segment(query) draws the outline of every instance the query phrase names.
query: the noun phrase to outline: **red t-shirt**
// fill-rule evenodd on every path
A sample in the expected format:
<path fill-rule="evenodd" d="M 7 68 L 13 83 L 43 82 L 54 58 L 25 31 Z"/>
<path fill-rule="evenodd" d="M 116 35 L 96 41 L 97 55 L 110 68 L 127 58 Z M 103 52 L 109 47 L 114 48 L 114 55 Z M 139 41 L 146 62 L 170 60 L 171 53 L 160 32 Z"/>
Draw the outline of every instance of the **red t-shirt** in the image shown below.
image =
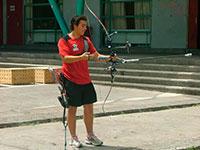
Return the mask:
<path fill-rule="evenodd" d="M 75 62 L 71 63 L 68 63 L 62 62 L 62 72 L 67 79 L 77 84 L 87 84 L 91 82 L 91 79 L 89 74 L 88 61 L 86 60 L 83 60 Z M 59 43 L 58 41 L 59 55 L 63 56 L 71 56 L 82 55 L 80 54 L 84 53 L 84 41 L 83 37 L 81 37 L 77 39 L 73 39 L 69 38 L 67 41 L 63 38 L 60 38 Z M 96 52 L 96 50 L 94 46 L 88 37 L 85 38 L 87 39 L 89 48 L 88 51 L 91 54 L 95 52 Z"/>

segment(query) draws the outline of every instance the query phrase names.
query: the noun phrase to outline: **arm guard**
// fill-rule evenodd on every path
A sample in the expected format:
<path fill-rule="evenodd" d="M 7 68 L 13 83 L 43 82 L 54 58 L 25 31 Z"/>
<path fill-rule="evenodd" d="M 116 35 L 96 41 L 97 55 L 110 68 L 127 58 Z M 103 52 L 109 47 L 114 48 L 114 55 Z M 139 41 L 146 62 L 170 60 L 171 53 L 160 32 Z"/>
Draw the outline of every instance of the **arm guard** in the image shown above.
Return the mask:
<path fill-rule="evenodd" d="M 101 60 L 99 61 L 105 60 L 105 61 L 109 59 L 111 57 L 109 56 L 102 55 L 98 56 L 97 60 Z"/>

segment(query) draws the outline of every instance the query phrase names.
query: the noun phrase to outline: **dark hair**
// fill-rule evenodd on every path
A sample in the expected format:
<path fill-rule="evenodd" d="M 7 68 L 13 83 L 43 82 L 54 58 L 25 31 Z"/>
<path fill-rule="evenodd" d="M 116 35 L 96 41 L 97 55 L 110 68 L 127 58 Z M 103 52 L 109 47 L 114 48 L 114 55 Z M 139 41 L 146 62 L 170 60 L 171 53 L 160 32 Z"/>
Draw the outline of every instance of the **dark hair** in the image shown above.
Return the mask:
<path fill-rule="evenodd" d="M 74 25 L 77 25 L 78 26 L 81 20 L 87 21 L 87 17 L 85 16 L 74 16 L 71 20 L 71 25 L 70 26 L 71 30 L 74 30 Z"/>

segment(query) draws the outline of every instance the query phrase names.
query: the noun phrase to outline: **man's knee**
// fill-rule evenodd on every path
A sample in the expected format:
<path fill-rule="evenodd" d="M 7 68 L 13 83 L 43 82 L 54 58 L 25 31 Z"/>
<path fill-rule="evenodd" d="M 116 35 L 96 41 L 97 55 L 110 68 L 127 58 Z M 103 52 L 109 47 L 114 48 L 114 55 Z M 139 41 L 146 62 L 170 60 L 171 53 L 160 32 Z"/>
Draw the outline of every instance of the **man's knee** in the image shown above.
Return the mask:
<path fill-rule="evenodd" d="M 68 112 L 68 113 L 72 114 L 76 114 L 77 108 L 78 107 L 70 106 L 69 105 Z"/>
<path fill-rule="evenodd" d="M 93 108 L 93 104 L 84 104 L 84 109 L 89 109 Z"/>

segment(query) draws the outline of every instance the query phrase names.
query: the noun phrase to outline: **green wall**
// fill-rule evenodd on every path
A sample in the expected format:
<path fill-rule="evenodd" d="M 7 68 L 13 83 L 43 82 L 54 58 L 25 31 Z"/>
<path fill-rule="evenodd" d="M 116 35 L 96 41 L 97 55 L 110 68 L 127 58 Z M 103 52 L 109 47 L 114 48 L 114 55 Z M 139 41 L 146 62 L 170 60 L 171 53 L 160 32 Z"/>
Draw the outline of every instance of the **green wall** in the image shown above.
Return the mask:
<path fill-rule="evenodd" d="M 188 10 L 188 0 L 153 0 L 152 7 L 152 40 L 151 47 L 154 48 L 187 48 L 187 38 L 188 28 L 187 24 Z"/>
<path fill-rule="evenodd" d="M 151 40 L 151 48 L 187 48 L 188 38 L 187 40 L 188 30 L 188 0 L 152 0 L 152 19 Z M 89 22 L 92 28 L 92 39 L 96 48 L 99 49 L 100 47 L 100 31 L 101 27 L 95 18 L 90 14 L 86 8 L 84 10 L 84 14 L 89 17 Z M 64 2 L 63 7 L 64 17 L 69 26 L 72 15 L 73 17 L 76 13 L 76 8 L 75 4 L 76 4 L 74 0 L 70 0 L 66 1 L 62 1 Z M 88 4 L 98 17 L 99 15 L 100 17 L 100 0 L 87 0 Z"/>

